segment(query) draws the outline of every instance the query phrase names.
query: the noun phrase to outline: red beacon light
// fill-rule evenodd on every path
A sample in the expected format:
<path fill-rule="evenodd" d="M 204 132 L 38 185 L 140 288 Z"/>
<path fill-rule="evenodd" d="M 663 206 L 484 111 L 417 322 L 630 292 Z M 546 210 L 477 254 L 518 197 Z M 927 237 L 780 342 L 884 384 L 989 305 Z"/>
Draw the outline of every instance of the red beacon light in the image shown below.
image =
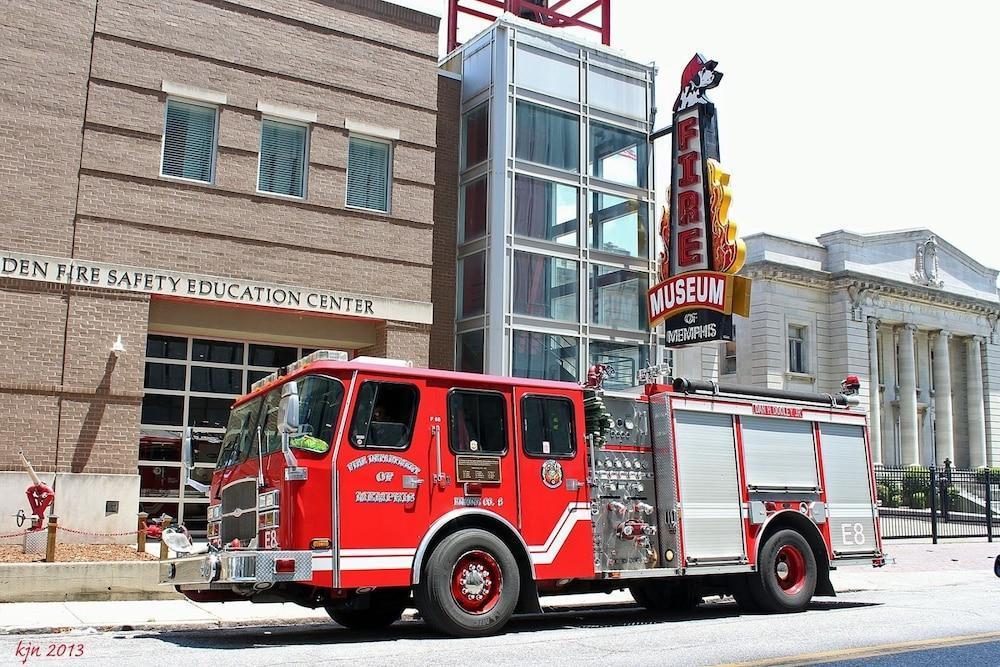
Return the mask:
<path fill-rule="evenodd" d="M 841 383 L 842 390 L 845 395 L 855 395 L 859 393 L 860 387 L 860 382 L 858 376 L 854 375 L 848 375 Z"/>

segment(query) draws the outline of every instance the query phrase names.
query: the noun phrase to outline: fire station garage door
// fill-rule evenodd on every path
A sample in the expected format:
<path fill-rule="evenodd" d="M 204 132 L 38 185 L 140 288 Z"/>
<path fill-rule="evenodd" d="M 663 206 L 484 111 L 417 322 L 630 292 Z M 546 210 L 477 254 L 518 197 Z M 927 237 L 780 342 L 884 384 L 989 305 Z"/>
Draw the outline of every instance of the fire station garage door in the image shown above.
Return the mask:
<path fill-rule="evenodd" d="M 679 484 L 683 553 L 688 565 L 700 565 L 741 560 L 745 554 L 732 415 L 678 410 L 675 414 L 676 439 L 675 446 Z"/>
<path fill-rule="evenodd" d="M 820 427 L 821 448 L 827 496 L 832 547 L 836 555 L 851 555 L 872 554 L 877 551 L 875 536 L 875 508 L 872 503 L 869 466 L 863 426 L 822 423 Z"/>

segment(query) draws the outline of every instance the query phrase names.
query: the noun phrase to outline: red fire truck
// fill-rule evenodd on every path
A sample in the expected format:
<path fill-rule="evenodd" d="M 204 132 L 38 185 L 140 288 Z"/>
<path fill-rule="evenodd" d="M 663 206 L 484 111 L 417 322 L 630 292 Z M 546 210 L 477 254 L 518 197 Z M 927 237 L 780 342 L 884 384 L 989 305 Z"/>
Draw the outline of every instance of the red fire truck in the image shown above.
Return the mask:
<path fill-rule="evenodd" d="M 618 394 L 576 384 L 418 369 L 388 360 L 347 358 L 322 350 L 261 381 L 233 407 L 209 493 L 207 545 L 194 546 L 181 531 L 165 536 L 180 557 L 161 563 L 160 579 L 196 601 L 291 601 L 310 607 L 325 607 L 336 622 L 351 628 L 375 628 L 396 622 L 405 608 L 414 605 L 433 628 L 459 637 L 498 632 L 515 612 L 540 612 L 539 596 L 629 589 L 640 604 L 652 610 L 689 609 L 707 595 L 732 594 L 741 606 L 773 612 L 802 611 L 814 595 L 834 595 L 828 571 L 844 564 L 883 564 L 865 416 L 847 396 L 796 393 L 682 380 L 648 383 L 640 394 Z"/>

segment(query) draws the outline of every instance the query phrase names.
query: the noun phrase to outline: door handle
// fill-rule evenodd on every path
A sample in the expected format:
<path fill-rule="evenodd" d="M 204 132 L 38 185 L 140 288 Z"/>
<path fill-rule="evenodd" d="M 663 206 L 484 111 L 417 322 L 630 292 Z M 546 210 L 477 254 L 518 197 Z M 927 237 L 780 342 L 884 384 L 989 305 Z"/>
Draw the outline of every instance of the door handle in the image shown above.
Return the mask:
<path fill-rule="evenodd" d="M 410 489 L 416 489 L 422 484 L 424 480 L 418 476 L 412 475 L 404 475 L 402 483 L 403 488 Z"/>
<path fill-rule="evenodd" d="M 433 477 L 433 480 L 439 489 L 443 489 L 450 484 L 450 479 L 443 471 L 441 447 L 441 417 L 431 417 L 432 426 L 431 430 L 435 440 L 436 456 L 436 471 Z"/>

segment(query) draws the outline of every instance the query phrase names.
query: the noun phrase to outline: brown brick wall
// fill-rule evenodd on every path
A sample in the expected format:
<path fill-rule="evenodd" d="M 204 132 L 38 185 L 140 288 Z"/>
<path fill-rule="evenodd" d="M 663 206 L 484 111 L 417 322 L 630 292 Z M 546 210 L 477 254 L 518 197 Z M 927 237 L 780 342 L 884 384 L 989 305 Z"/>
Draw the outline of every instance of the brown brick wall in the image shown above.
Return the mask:
<path fill-rule="evenodd" d="M 83 113 L 86 93 L 90 43 L 94 18 L 94 1 L 30 0 L 6 0 L 0 8 L 0 180 L 3 186 L 0 202 L 0 236 L 6 249 L 64 256 L 70 253 Z"/>
<path fill-rule="evenodd" d="M 430 367 L 454 370 L 456 269 L 456 243 L 458 220 L 458 178 L 461 82 L 443 75 L 438 77 L 438 111 L 437 140 L 438 149 L 435 166 L 435 180 L 433 257 L 432 298 L 434 305 L 434 321 L 430 334 Z"/>

